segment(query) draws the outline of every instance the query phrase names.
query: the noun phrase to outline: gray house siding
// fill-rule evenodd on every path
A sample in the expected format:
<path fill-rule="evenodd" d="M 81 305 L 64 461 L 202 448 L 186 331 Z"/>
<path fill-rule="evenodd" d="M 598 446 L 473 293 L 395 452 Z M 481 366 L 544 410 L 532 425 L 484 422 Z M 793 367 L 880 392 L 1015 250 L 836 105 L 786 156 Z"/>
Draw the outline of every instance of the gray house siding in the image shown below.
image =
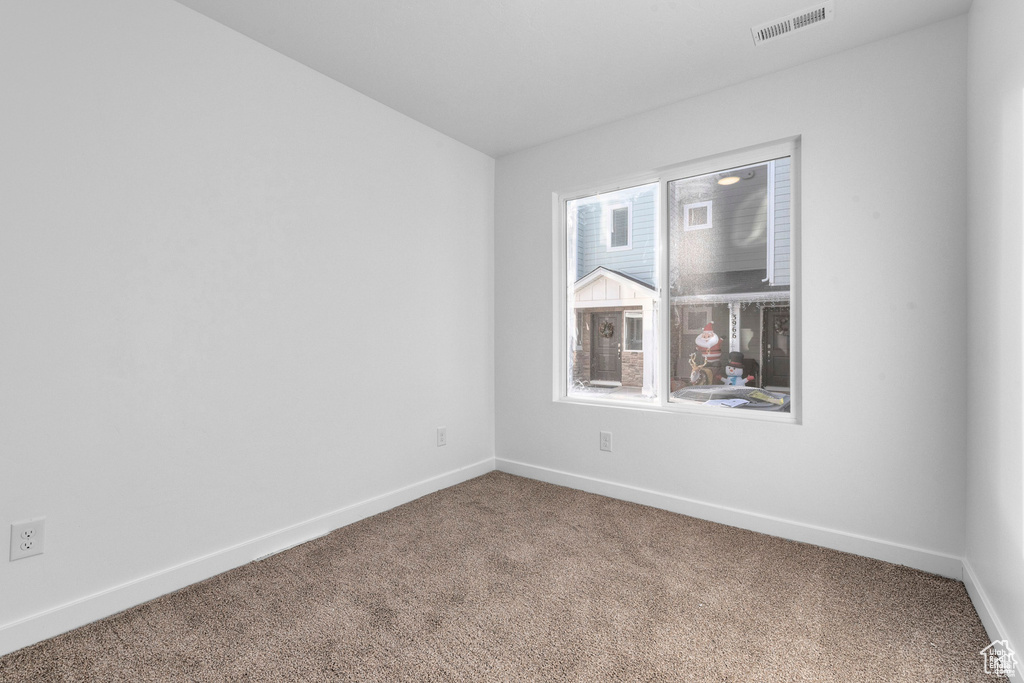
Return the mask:
<path fill-rule="evenodd" d="M 790 286 L 791 162 L 788 157 L 740 170 L 753 174 L 732 185 L 718 185 L 718 173 L 668 183 L 669 243 L 673 294 L 691 293 L 694 286 L 698 287 L 700 274 L 743 274 L 744 282 L 758 273 L 756 282 L 767 277 L 768 259 L 772 259 L 772 287 Z M 655 187 L 646 186 L 625 189 L 571 202 L 570 228 L 575 232 L 576 280 L 602 266 L 654 286 L 656 225 Z M 631 207 L 631 239 L 629 248 L 615 249 L 608 245 L 613 210 L 623 206 Z M 710 202 L 711 228 L 684 230 L 684 216 L 688 205 Z M 683 287 L 681 277 L 691 281 Z M 774 185 L 769 186 L 773 173 Z"/>
<path fill-rule="evenodd" d="M 754 176 L 730 186 L 717 185 L 714 177 L 708 176 L 669 183 L 669 206 L 673 213 L 672 250 L 679 265 L 688 273 L 715 273 L 765 269 L 767 261 L 767 215 L 768 210 L 767 165 L 752 168 Z M 711 227 L 706 229 L 684 230 L 684 213 L 688 204 L 711 201 Z"/>
<path fill-rule="evenodd" d="M 774 243 L 774 285 L 790 285 L 790 240 L 791 170 L 790 157 L 775 160 Z"/>
<path fill-rule="evenodd" d="M 720 185 L 717 180 L 727 173 L 716 173 L 668 182 L 668 202 L 670 222 L 670 282 L 673 296 L 727 291 L 738 292 L 737 286 L 745 282 L 749 287 L 746 291 L 756 292 L 770 287 L 785 288 L 790 286 L 791 162 L 787 157 L 729 173 L 742 179 L 731 185 Z M 710 227 L 685 229 L 689 208 L 695 206 L 704 211 L 710 204 Z M 768 277 L 769 258 L 771 260 L 772 282 L 760 282 Z"/>
<path fill-rule="evenodd" d="M 577 262 L 576 276 L 577 280 L 600 266 L 623 273 L 653 286 L 655 261 L 655 212 L 654 189 L 649 187 L 639 191 L 634 188 L 602 195 L 600 199 L 588 202 L 582 199 L 576 210 Z M 612 210 L 621 206 L 631 206 L 631 240 L 629 249 L 609 250 L 608 231 L 610 226 Z"/>

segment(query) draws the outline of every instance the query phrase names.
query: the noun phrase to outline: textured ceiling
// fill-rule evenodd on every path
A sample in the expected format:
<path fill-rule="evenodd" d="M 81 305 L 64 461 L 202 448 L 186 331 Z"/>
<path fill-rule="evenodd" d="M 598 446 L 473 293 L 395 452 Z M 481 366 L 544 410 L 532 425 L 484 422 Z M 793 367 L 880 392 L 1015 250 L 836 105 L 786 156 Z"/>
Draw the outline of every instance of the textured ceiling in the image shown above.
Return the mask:
<path fill-rule="evenodd" d="M 967 12 L 972 0 L 835 0 L 834 20 L 756 47 L 749 28 L 809 7 L 808 0 L 449 0 L 177 0 L 187 6 L 382 103 L 491 156 L 499 156 Z"/>

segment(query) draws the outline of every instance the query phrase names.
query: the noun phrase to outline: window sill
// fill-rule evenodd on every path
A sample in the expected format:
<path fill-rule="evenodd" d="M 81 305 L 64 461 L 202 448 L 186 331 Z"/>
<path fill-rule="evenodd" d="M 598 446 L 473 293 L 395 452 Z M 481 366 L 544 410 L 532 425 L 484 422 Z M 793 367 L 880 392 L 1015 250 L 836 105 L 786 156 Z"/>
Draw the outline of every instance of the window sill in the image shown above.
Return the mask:
<path fill-rule="evenodd" d="M 662 402 L 660 398 L 647 398 L 640 395 L 625 397 L 614 397 L 607 395 L 597 395 L 591 396 L 576 394 L 576 395 L 556 397 L 554 403 L 609 407 L 669 414 L 709 416 L 734 420 L 748 420 L 786 424 L 800 424 L 798 417 L 792 410 L 786 412 L 735 407 L 710 406 L 700 402 L 675 399 L 667 403 Z"/>

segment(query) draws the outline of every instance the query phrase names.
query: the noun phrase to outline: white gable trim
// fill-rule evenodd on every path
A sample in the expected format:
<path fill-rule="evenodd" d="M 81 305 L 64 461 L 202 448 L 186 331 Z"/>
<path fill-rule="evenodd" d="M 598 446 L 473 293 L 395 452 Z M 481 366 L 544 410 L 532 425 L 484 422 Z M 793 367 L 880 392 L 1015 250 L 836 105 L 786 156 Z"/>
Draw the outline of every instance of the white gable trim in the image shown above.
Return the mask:
<path fill-rule="evenodd" d="M 654 288 L 603 267 L 599 267 L 575 283 L 575 304 L 577 308 L 636 306 L 648 307 L 653 300 L 655 292 Z"/>

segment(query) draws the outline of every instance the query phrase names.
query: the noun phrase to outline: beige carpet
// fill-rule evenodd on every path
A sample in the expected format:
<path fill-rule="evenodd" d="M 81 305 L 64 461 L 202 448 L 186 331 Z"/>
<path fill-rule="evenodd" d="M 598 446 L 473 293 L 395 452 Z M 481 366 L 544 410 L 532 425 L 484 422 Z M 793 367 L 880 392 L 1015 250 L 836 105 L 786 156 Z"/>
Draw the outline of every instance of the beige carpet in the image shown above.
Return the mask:
<path fill-rule="evenodd" d="M 0 659 L 0 681 L 588 681 L 837 681 L 989 681 L 978 653 L 989 641 L 961 583 L 901 567 L 494 472 L 352 525 L 287 552 L 248 565 Z"/>

